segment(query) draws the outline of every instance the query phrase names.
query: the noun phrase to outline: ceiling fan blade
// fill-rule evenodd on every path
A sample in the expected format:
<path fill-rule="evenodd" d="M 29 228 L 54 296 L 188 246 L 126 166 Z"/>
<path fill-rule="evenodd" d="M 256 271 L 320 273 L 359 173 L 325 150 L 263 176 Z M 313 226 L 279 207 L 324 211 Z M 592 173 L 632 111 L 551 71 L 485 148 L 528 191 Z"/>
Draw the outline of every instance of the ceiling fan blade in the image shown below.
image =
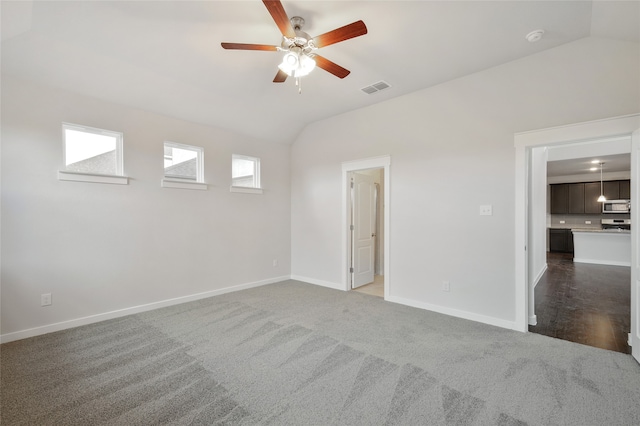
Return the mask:
<path fill-rule="evenodd" d="M 285 11 L 280 1 L 278 0 L 273 1 L 269 0 L 262 0 L 274 20 L 280 31 L 283 35 L 289 38 L 293 38 L 296 37 L 295 32 Z"/>
<path fill-rule="evenodd" d="M 287 79 L 288 75 L 284 72 L 282 70 L 278 70 L 278 71 L 273 81 L 275 83 L 281 83 L 285 81 Z"/>
<path fill-rule="evenodd" d="M 334 75 L 342 79 L 343 78 L 350 74 L 350 71 L 323 57 L 318 55 L 312 56 L 315 61 L 317 66 Z"/>
<path fill-rule="evenodd" d="M 316 46 L 320 48 L 359 36 L 367 34 L 367 30 L 366 26 L 362 20 L 360 20 L 321 35 L 315 37 L 313 40 Z"/>
<path fill-rule="evenodd" d="M 277 46 L 258 44 L 232 43 L 222 42 L 221 45 L 224 49 L 245 50 L 250 50 L 271 51 L 277 51 Z"/>

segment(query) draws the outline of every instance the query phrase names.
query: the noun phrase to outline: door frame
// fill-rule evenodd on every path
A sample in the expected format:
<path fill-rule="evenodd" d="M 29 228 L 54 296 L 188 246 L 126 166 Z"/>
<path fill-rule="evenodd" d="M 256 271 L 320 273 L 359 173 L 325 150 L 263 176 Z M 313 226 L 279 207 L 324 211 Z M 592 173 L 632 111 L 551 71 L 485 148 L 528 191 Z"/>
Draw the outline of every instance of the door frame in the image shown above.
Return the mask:
<path fill-rule="evenodd" d="M 342 164 L 342 267 L 342 279 L 343 289 L 348 292 L 351 288 L 350 277 L 350 260 L 351 256 L 350 249 L 351 245 L 350 218 L 351 191 L 349 173 L 371 169 L 384 169 L 383 207 L 384 217 L 383 223 L 384 249 L 384 263 L 383 267 L 384 273 L 384 299 L 387 301 L 390 295 L 391 283 L 390 246 L 390 198 L 391 194 L 390 177 L 390 171 L 391 159 L 390 155 L 381 156 L 344 162 Z"/>
<path fill-rule="evenodd" d="M 530 284 L 528 278 L 528 256 L 529 208 L 528 210 L 530 176 L 528 166 L 532 147 L 536 147 L 585 142 L 591 140 L 622 136 L 629 136 L 640 127 L 640 114 L 629 115 L 538 130 L 514 134 L 516 172 L 515 177 L 515 251 L 516 255 L 515 264 L 515 282 L 516 286 L 515 299 L 515 321 L 516 329 L 523 332 L 528 332 L 529 318 L 529 300 Z M 640 319 L 631 317 L 631 333 L 640 333 Z M 639 233 L 638 226 L 632 226 L 631 240 L 638 238 Z M 631 299 L 631 312 L 638 311 L 637 300 Z"/>
<path fill-rule="evenodd" d="M 631 187 L 631 212 L 632 232 L 631 236 L 632 240 L 631 255 L 631 327 L 629 341 L 632 356 L 640 363 L 640 232 L 637 230 L 640 219 L 640 125 L 632 134 L 631 153 L 632 168 L 631 181 L 637 183 Z"/>

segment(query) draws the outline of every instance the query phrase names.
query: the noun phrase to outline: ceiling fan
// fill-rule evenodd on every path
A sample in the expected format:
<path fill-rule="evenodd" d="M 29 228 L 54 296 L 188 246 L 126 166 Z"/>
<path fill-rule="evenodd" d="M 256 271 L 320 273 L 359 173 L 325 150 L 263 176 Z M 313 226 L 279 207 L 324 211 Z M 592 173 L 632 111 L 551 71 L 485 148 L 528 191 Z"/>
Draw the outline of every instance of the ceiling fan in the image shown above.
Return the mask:
<path fill-rule="evenodd" d="M 350 71 L 316 53 L 317 49 L 356 37 L 367 34 L 367 28 L 362 20 L 344 26 L 312 38 L 302 30 L 305 20 L 297 16 L 289 18 L 279 0 L 262 0 L 283 36 L 281 46 L 258 44 L 232 43 L 222 42 L 221 45 L 224 49 L 239 50 L 276 51 L 286 52 L 273 81 L 275 83 L 282 83 L 290 76 L 295 78 L 300 91 L 300 78 L 308 74 L 316 66 L 342 79 L 348 75 Z"/>

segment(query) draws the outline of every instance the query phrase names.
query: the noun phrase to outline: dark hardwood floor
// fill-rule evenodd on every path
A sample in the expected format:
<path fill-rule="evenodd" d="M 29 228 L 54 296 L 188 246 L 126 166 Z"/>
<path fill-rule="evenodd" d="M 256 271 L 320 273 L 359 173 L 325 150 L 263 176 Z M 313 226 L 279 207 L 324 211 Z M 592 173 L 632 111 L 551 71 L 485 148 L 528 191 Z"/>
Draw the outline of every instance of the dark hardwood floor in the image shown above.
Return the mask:
<path fill-rule="evenodd" d="M 535 289 L 535 313 L 537 317 L 537 326 L 529 326 L 529 331 L 548 336 L 583 344 L 629 354 L 631 349 L 627 343 L 630 330 L 630 267 L 574 263 L 570 253 L 548 253 L 547 260 L 548 268 Z"/>

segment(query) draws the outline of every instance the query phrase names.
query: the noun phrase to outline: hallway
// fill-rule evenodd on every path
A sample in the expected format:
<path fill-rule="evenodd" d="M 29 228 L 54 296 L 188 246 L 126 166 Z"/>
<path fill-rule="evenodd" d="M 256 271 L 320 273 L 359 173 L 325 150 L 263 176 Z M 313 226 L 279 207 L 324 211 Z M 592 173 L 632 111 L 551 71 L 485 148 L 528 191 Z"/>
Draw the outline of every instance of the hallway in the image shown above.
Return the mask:
<path fill-rule="evenodd" d="M 548 268 L 535 289 L 535 311 L 537 318 L 537 326 L 529 326 L 529 331 L 535 333 L 583 344 L 628 354 L 631 350 L 627 342 L 630 329 L 630 267 L 574 263 L 570 253 L 547 253 Z"/>
<path fill-rule="evenodd" d="M 357 288 L 352 291 L 355 291 L 361 293 L 379 297 L 384 298 L 384 276 L 380 275 L 375 275 L 373 282 Z"/>

